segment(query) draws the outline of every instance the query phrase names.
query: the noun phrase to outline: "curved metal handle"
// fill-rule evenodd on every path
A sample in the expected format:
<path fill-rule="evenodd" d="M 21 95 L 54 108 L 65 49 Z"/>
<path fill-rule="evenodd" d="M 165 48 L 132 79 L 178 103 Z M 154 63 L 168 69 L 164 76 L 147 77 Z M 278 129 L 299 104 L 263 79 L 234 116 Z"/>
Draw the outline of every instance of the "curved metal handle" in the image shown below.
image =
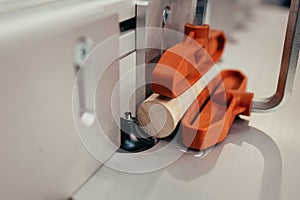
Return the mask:
<path fill-rule="evenodd" d="M 292 0 L 290 8 L 288 23 L 285 40 L 283 52 L 279 77 L 278 82 L 277 89 L 274 95 L 270 97 L 261 99 L 254 99 L 252 106 L 252 112 L 267 112 L 276 110 L 282 106 L 286 101 L 292 92 L 297 65 L 299 55 L 300 43 L 300 26 L 299 5 L 299 0 Z"/>

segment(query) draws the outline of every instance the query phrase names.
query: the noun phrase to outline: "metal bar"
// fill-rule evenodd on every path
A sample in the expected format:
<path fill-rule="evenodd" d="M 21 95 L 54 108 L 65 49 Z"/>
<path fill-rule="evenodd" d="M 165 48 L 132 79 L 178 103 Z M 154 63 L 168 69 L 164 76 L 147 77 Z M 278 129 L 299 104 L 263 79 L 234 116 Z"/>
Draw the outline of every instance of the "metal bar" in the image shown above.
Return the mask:
<path fill-rule="evenodd" d="M 206 15 L 207 3 L 208 0 L 197 0 L 196 13 L 194 21 L 195 26 L 196 25 L 201 25 L 205 24 Z"/>
<path fill-rule="evenodd" d="M 299 0 L 293 0 L 291 4 L 286 35 L 283 52 L 280 71 L 276 93 L 270 97 L 261 99 L 254 99 L 252 106 L 252 112 L 267 112 L 276 110 L 284 105 L 284 104 L 291 94 L 292 92 L 297 65 L 299 55 L 300 43 L 300 27 L 299 4 Z"/>

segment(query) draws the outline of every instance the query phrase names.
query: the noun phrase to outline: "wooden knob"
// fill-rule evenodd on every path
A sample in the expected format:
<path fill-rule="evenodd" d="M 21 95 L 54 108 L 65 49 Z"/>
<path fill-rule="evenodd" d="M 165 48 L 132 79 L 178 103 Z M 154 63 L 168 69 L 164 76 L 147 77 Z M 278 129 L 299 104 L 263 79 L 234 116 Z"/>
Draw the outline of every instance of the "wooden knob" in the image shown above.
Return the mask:
<path fill-rule="evenodd" d="M 179 102 L 177 98 L 169 99 L 171 98 L 165 97 L 157 94 L 153 94 L 141 104 L 138 109 L 137 112 L 138 119 L 141 126 L 145 131 L 148 135 L 154 136 L 158 138 L 163 138 L 169 136 L 175 129 L 182 115 L 181 107 Z"/>
<path fill-rule="evenodd" d="M 182 94 L 176 98 L 171 98 L 162 96 L 154 93 L 143 102 L 140 105 L 137 111 L 137 117 L 140 124 L 147 134 L 154 136 L 158 138 L 163 138 L 168 136 L 172 134 L 180 120 L 196 98 L 205 87 L 207 84 L 200 79 L 197 82 Z"/>

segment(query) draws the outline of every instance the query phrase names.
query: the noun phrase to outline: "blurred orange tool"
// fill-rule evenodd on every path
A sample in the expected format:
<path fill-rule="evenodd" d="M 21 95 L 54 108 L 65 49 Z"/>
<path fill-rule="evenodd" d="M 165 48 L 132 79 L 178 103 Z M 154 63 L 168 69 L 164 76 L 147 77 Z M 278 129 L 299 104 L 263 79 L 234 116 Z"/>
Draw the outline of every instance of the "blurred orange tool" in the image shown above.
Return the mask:
<path fill-rule="evenodd" d="M 220 74 L 214 78 L 200 94 L 188 110 L 182 120 L 182 141 L 184 145 L 192 149 L 203 150 L 223 141 L 227 135 L 232 124 L 235 118 L 238 114 L 249 116 L 250 114 L 250 110 L 253 97 L 253 93 L 246 92 L 247 77 L 239 71 L 235 70 L 223 70 Z"/>

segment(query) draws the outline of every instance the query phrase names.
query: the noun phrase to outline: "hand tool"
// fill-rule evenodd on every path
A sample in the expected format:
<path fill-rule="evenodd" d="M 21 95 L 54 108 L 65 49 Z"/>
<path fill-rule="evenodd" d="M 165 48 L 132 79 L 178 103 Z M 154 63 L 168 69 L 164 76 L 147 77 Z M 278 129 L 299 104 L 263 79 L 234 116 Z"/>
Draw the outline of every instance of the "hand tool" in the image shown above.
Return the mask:
<path fill-rule="evenodd" d="M 152 90 L 153 92 L 167 97 L 174 98 L 179 96 L 204 75 L 211 67 L 216 62 L 218 62 L 224 50 L 226 39 L 224 32 L 219 30 L 210 30 L 209 25 L 194 25 L 186 23 L 184 32 L 187 37 L 184 41 L 170 48 L 163 54 L 154 70 L 152 74 Z M 203 51 L 207 51 L 211 58 L 205 58 Z"/>
<path fill-rule="evenodd" d="M 243 73 L 237 70 L 224 70 L 213 79 L 201 93 L 193 103 L 185 115 L 182 120 L 182 141 L 184 145 L 192 149 L 203 150 L 223 141 L 227 135 L 232 124 L 236 116 L 241 114 L 242 115 L 250 116 L 251 110 L 250 112 L 253 96 L 255 94 L 246 92 L 247 77 Z"/>
<path fill-rule="evenodd" d="M 152 74 L 152 89 L 154 93 L 140 105 L 137 111 L 138 120 L 145 131 L 149 134 L 156 137 L 161 138 L 169 136 L 174 130 L 185 112 L 189 108 L 193 101 L 204 88 L 205 86 L 200 78 L 213 66 L 215 62 L 219 60 L 223 52 L 226 39 L 223 32 L 215 30 L 209 31 L 209 26 L 205 25 L 199 26 L 197 25 L 185 24 L 185 33 L 188 34 L 184 41 L 168 49 L 162 56 L 155 68 Z"/>

